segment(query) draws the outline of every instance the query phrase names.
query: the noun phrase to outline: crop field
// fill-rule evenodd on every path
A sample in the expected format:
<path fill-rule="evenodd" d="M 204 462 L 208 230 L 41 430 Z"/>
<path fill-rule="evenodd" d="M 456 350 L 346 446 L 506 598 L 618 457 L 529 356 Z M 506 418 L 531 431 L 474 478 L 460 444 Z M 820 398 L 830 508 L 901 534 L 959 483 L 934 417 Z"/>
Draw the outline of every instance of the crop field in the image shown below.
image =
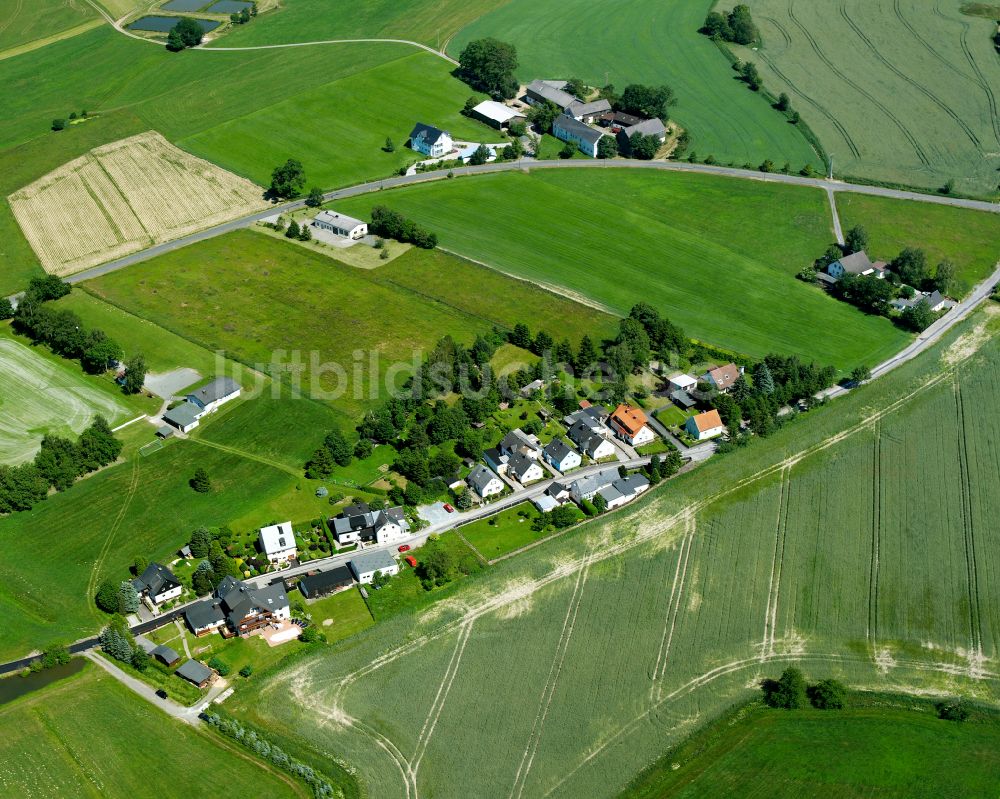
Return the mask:
<path fill-rule="evenodd" d="M 230 744 L 168 717 L 89 663 L 83 672 L 0 708 L 0 793 L 8 796 L 57 797 L 97 795 L 111 799 L 142 796 L 182 794 L 191 797 L 213 797 L 229 791 L 277 797 L 293 797 L 306 795 L 289 778 L 257 761 Z"/>
<path fill-rule="evenodd" d="M 36 0 L 30 3 L 25 3 L 21 0 L 0 0 L 0 55 L 6 50 L 60 34 L 88 23 L 97 17 L 92 7 L 83 0 Z"/>
<path fill-rule="evenodd" d="M 83 375 L 75 365 L 46 358 L 13 339 L 3 336 L 0 340 L 0 464 L 15 464 L 30 460 L 38 450 L 43 434 L 50 433 L 73 437 L 87 427 L 96 415 L 103 415 L 111 424 L 124 421 L 133 415 L 127 405 L 108 391 L 98 387 L 92 379 Z"/>
<path fill-rule="evenodd" d="M 959 3 L 936 0 L 841 0 L 835 3 L 754 0 L 753 11 L 765 44 L 758 53 L 739 48 L 738 57 L 757 61 L 765 84 L 774 93 L 784 90 L 834 158 L 836 173 L 937 189 L 953 178 L 958 191 L 975 194 L 993 194 L 997 187 L 997 169 L 1000 164 L 1000 116 L 997 105 L 1000 64 L 992 44 L 993 21 L 960 14 Z"/>
<path fill-rule="evenodd" d="M 477 333 L 489 331 L 497 323 L 510 327 L 522 320 L 534 329 L 560 318 L 576 319 L 580 330 L 606 331 L 608 316 L 500 275 L 491 276 L 490 285 L 498 291 L 495 295 L 475 294 L 462 271 L 481 269 L 439 253 L 411 250 L 388 265 L 375 270 L 359 270 L 295 245 L 250 231 L 241 231 L 207 241 L 88 282 L 89 291 L 198 343 L 210 351 L 225 351 L 229 357 L 271 372 L 289 389 L 297 378 L 302 395 L 325 401 L 343 413 L 352 428 L 365 410 L 385 397 L 381 380 L 395 363 L 407 368 L 401 375 L 411 374 L 414 362 L 447 333 L 470 345 Z M 407 286 L 404 276 L 411 263 L 418 274 L 436 276 L 419 292 Z M 450 296 L 443 283 L 445 269 L 453 271 L 456 293 Z"/>
<path fill-rule="evenodd" d="M 331 653 L 319 654 L 276 674 L 235 700 L 238 713 L 303 737 L 318 751 L 334 752 L 357 765 L 371 796 L 612 797 L 665 750 L 730 705 L 749 697 L 758 680 L 796 662 L 814 678 L 835 676 L 855 686 L 938 694 L 969 693 L 992 703 L 1000 699 L 996 667 L 999 597 L 995 486 L 1000 478 L 995 454 L 1000 438 L 1000 315 L 995 306 L 964 324 L 922 360 L 781 430 L 767 444 L 710 462 L 641 501 L 628 512 L 600 521 L 494 568 L 435 606 L 384 622 Z M 386 696 L 407 697 L 387 705 Z"/>
<path fill-rule="evenodd" d="M 738 81 L 723 53 L 698 31 L 713 3 L 709 0 L 627 0 L 615 4 L 613 9 L 579 0 L 511 0 L 463 28 L 448 44 L 448 53 L 456 58 L 468 41 L 490 35 L 517 45 L 520 79 L 578 77 L 596 87 L 610 82 L 620 90 L 630 83 L 667 84 L 674 88 L 678 101 L 670 113 L 692 136 L 692 147 L 702 158 L 712 153 L 720 162 L 760 164 L 764 159 L 791 163 L 797 170 L 807 163 L 818 166 L 820 158 L 801 133 L 763 99 Z"/>
<path fill-rule="evenodd" d="M 69 163 L 7 198 L 14 214 L 46 271 L 63 276 L 266 207 L 261 187 L 172 146 L 157 133 L 151 132 L 93 150 L 90 154 Z"/>
<path fill-rule="evenodd" d="M 635 302 L 648 301 L 698 339 L 754 355 L 780 351 L 849 370 L 858 363 L 875 364 L 901 348 L 907 337 L 887 320 L 868 316 L 795 279 L 794 274 L 824 251 L 833 237 L 827 199 L 817 190 L 707 176 L 611 170 L 551 170 L 462 179 L 343 201 L 338 206 L 348 213 L 364 216 L 375 203 L 390 205 L 437 232 L 444 247 L 508 273 L 598 304 L 624 316 Z"/>

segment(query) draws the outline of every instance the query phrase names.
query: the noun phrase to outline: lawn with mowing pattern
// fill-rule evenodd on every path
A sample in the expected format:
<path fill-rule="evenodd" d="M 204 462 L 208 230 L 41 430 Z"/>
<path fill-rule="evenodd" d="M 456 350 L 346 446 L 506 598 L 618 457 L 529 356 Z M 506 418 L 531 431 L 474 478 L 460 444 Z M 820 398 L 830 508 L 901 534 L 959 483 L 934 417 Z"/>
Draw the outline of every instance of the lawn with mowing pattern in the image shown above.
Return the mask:
<path fill-rule="evenodd" d="M 91 6 L 83 2 L 67 2 L 67 0 L 36 0 L 30 3 L 24 3 L 17 0 L 1 0 L 0 5 L 0 19 L 4 20 L 0 26 L 0 52 L 25 44 L 59 34 L 81 25 L 96 18 L 96 13 Z M 72 109 L 68 108 L 65 113 L 67 117 Z"/>
<path fill-rule="evenodd" d="M 538 511 L 529 503 L 525 503 L 485 519 L 463 526 L 458 532 L 487 559 L 493 559 L 521 548 L 549 534 L 532 531 L 532 520 L 538 517 Z"/>
<path fill-rule="evenodd" d="M 600 303 L 623 315 L 638 301 L 651 303 L 695 338 L 757 356 L 776 351 L 848 370 L 859 363 L 875 364 L 899 350 L 909 337 L 883 318 L 870 317 L 795 279 L 795 274 L 825 250 L 832 238 L 827 200 L 819 190 L 713 177 L 610 169 L 581 171 L 565 170 L 460 179 L 340 202 L 346 212 L 364 216 L 376 202 L 396 209 L 438 232 L 443 246 L 511 273 Z M 482 208 L 490 208 L 489 224 L 484 224 Z"/>

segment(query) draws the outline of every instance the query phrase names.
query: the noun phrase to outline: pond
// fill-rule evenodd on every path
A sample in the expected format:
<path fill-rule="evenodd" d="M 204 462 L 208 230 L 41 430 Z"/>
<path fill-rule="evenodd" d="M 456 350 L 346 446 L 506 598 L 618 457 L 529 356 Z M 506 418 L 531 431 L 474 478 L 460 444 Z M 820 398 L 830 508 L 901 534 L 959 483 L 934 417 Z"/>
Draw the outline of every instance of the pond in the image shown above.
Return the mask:
<path fill-rule="evenodd" d="M 190 12 L 197 11 L 204 7 L 211 0 L 170 0 L 162 6 L 160 10 L 176 12 Z"/>
<path fill-rule="evenodd" d="M 245 8 L 249 8 L 254 4 L 251 2 L 246 2 L 243 0 L 219 0 L 205 10 L 210 13 L 223 13 L 228 14 L 240 12 Z"/>
<path fill-rule="evenodd" d="M 176 25 L 180 18 L 176 17 L 160 16 L 153 15 L 140 18 L 127 26 L 129 30 L 145 31 L 152 32 L 167 33 Z M 199 23 L 205 32 L 210 31 L 222 24 L 218 21 L 202 19 L 194 20 Z"/>
<path fill-rule="evenodd" d="M 10 702 L 32 692 L 46 687 L 57 681 L 74 675 L 81 671 L 85 665 L 84 658 L 74 657 L 68 663 L 23 676 L 15 675 L 0 680 L 0 705 Z"/>

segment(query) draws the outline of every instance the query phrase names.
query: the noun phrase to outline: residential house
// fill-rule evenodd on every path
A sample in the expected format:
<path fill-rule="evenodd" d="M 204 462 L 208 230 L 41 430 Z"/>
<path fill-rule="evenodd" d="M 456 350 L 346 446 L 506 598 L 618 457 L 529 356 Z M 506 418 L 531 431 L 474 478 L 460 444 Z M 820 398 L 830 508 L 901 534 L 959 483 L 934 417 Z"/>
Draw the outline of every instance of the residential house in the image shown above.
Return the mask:
<path fill-rule="evenodd" d="M 524 99 L 529 105 L 542 105 L 547 102 L 554 103 L 562 112 L 574 103 L 580 102 L 575 96 L 565 91 L 566 81 L 534 80 L 526 86 L 526 91 Z"/>
<path fill-rule="evenodd" d="M 564 114 L 556 119 L 552 125 L 552 132 L 555 137 L 565 142 L 570 142 L 576 145 L 579 150 L 592 158 L 596 158 L 598 153 L 598 142 L 606 134 Z"/>
<path fill-rule="evenodd" d="M 200 662 L 189 659 L 176 670 L 175 674 L 180 677 L 187 680 L 197 686 L 198 688 L 203 689 L 214 679 L 215 672 Z"/>
<path fill-rule="evenodd" d="M 676 390 L 687 391 L 696 387 L 697 383 L 696 378 L 684 373 L 674 375 L 667 380 L 668 386 L 672 391 Z"/>
<path fill-rule="evenodd" d="M 297 554 L 296 541 L 290 520 L 282 523 L 263 527 L 259 533 L 259 541 L 260 549 L 270 563 L 274 564 L 285 563 L 296 558 Z"/>
<path fill-rule="evenodd" d="M 169 667 L 174 665 L 180 658 L 179 654 L 173 649 L 165 645 L 159 645 L 152 649 L 149 653 L 152 657 L 158 660 L 165 665 Z"/>
<path fill-rule="evenodd" d="M 729 391 L 739 378 L 743 372 L 742 368 L 731 363 L 726 365 L 709 370 L 703 377 L 704 381 L 708 383 L 715 390 L 725 393 Z"/>
<path fill-rule="evenodd" d="M 339 545 L 355 543 L 385 545 L 404 540 L 410 536 L 410 526 L 401 507 L 373 510 L 365 503 L 359 503 L 345 508 L 336 518 L 330 519 L 328 523 Z"/>
<path fill-rule="evenodd" d="M 241 388 L 237 381 L 229 377 L 218 377 L 186 397 L 187 402 L 195 405 L 199 413 L 198 419 L 215 411 L 224 404 L 240 396 Z"/>
<path fill-rule="evenodd" d="M 578 121 L 588 124 L 599 122 L 602 115 L 611 112 L 611 103 L 606 99 L 600 99 L 590 102 L 584 102 L 577 100 L 570 104 L 565 110 L 565 114 L 572 117 Z"/>
<path fill-rule="evenodd" d="M 713 409 L 712 410 L 689 417 L 686 422 L 685 427 L 688 433 L 694 438 L 699 441 L 706 440 L 720 435 L 725 432 L 725 427 L 717 410 Z"/>
<path fill-rule="evenodd" d="M 211 598 L 201 601 L 189 606 L 184 612 L 185 619 L 192 632 L 199 637 L 220 629 L 226 624 L 226 616 L 218 602 Z"/>
<path fill-rule="evenodd" d="M 198 408 L 194 405 L 186 401 L 167 411 L 162 417 L 163 421 L 174 427 L 183 433 L 187 433 L 199 425 L 199 415 Z"/>
<path fill-rule="evenodd" d="M 185 612 L 185 618 L 195 635 L 200 636 L 218 629 L 226 636 L 247 635 L 270 624 L 276 624 L 290 618 L 290 606 L 282 584 L 278 583 L 262 588 L 255 588 L 228 575 L 219 584 L 212 598 L 203 600 L 189 607 Z"/>
<path fill-rule="evenodd" d="M 560 506 L 560 503 L 553 497 L 546 493 L 532 499 L 532 503 L 540 513 L 547 513 Z"/>
<path fill-rule="evenodd" d="M 612 510 L 629 502 L 650 488 L 650 483 L 647 478 L 639 474 L 634 474 L 624 478 L 615 479 L 611 484 L 600 489 L 597 493 L 605 500 L 608 510 Z"/>
<path fill-rule="evenodd" d="M 328 210 L 323 210 L 313 218 L 312 224 L 317 228 L 331 232 L 336 235 L 354 240 L 364 239 L 368 232 L 368 227 L 366 222 Z"/>
<path fill-rule="evenodd" d="M 647 424 L 647 417 L 643 411 L 626 403 L 621 403 L 612 414 L 609 421 L 609 425 L 620 438 L 634 447 L 642 446 L 654 440 L 656 436 Z"/>
<path fill-rule="evenodd" d="M 659 118 L 653 119 L 643 120 L 630 126 L 619 129 L 616 134 L 619 150 L 623 154 L 627 155 L 631 153 L 631 143 L 634 136 L 639 133 L 645 136 L 654 136 L 661 145 L 666 139 L 666 127 Z"/>
<path fill-rule="evenodd" d="M 883 262 L 872 263 L 865 251 L 860 251 L 841 258 L 829 264 L 826 269 L 827 274 L 836 280 L 841 280 L 845 275 L 860 276 L 873 276 L 884 280 L 887 265 Z"/>
<path fill-rule="evenodd" d="M 544 477 L 545 473 L 542 468 L 537 459 L 530 457 L 522 452 L 515 452 L 509 456 L 507 467 L 507 473 L 523 485 L 538 481 Z"/>
<path fill-rule="evenodd" d="M 138 594 L 142 597 L 147 598 L 155 605 L 175 599 L 181 595 L 183 588 L 181 584 L 168 568 L 158 563 L 150 563 L 146 568 L 143 573 L 133 580 L 132 584 Z"/>
<path fill-rule="evenodd" d="M 499 130 L 508 128 L 511 122 L 527 120 L 525 115 L 502 103 L 491 100 L 487 100 L 480 103 L 472 109 L 472 116 Z"/>
<path fill-rule="evenodd" d="M 350 570 L 344 566 L 337 566 L 331 569 L 306 575 L 299 580 L 298 585 L 300 593 L 307 599 L 316 599 L 330 595 L 353 585 L 354 581 Z"/>
<path fill-rule="evenodd" d="M 536 379 L 523 387 L 520 392 L 522 397 L 529 398 L 534 394 L 544 388 L 544 381 L 541 379 Z"/>
<path fill-rule="evenodd" d="M 569 496 L 575 502 L 579 503 L 585 500 L 590 500 L 602 489 L 610 485 L 620 477 L 617 467 L 611 467 L 575 480 L 569 486 Z"/>
<path fill-rule="evenodd" d="M 382 549 L 362 554 L 352 559 L 349 563 L 350 569 L 360 584 L 372 584 L 376 574 L 391 576 L 398 574 L 399 565 L 389 552 Z"/>
<path fill-rule="evenodd" d="M 954 308 L 956 303 L 944 296 L 939 291 L 935 291 L 929 294 L 925 294 L 922 298 L 932 312 L 936 313 Z"/>
<path fill-rule="evenodd" d="M 528 434 L 518 428 L 508 433 L 501 441 L 498 447 L 500 454 L 510 456 L 516 453 L 520 453 L 534 460 L 541 458 L 541 446 L 537 436 Z"/>
<path fill-rule="evenodd" d="M 414 150 L 428 156 L 435 158 L 443 156 L 453 149 L 453 142 L 449 133 L 432 126 L 421 123 L 417 123 L 411 132 L 409 139 L 409 146 Z"/>
<path fill-rule="evenodd" d="M 509 456 L 502 454 L 499 448 L 490 448 L 483 451 L 483 455 L 484 459 L 491 469 L 501 476 L 507 474 L 507 464 Z"/>
<path fill-rule="evenodd" d="M 580 454 L 575 450 L 569 446 L 565 440 L 561 438 L 555 438 L 543 449 L 543 456 L 546 462 L 550 464 L 556 469 L 561 472 L 565 472 L 575 468 L 581 465 L 582 461 Z"/>
<path fill-rule="evenodd" d="M 474 491 L 480 498 L 484 500 L 491 496 L 499 495 L 504 492 L 505 485 L 501 479 L 495 473 L 485 466 L 480 464 L 473 468 L 466 480 L 470 490 Z"/>
<path fill-rule="evenodd" d="M 567 436 L 578 448 L 582 452 L 596 462 L 615 455 L 616 449 L 609 439 L 610 431 L 590 417 L 579 418 L 568 430 Z"/>
<path fill-rule="evenodd" d="M 581 400 L 579 410 L 573 412 L 566 416 L 563 421 L 568 428 L 580 420 L 585 420 L 589 423 L 596 423 L 596 426 L 602 430 L 604 434 L 611 436 L 610 431 L 603 427 L 604 423 L 608 420 L 610 413 L 603 405 L 597 404 L 592 404 L 586 400 Z"/>

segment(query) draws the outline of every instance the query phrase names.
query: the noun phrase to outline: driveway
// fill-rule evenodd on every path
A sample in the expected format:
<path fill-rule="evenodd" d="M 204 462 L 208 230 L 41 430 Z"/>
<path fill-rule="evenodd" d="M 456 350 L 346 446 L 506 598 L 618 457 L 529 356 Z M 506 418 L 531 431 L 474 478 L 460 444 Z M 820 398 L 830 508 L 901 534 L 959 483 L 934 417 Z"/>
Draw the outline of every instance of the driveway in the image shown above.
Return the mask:
<path fill-rule="evenodd" d="M 432 526 L 444 525 L 456 515 L 448 512 L 444 509 L 444 502 L 438 502 L 433 504 L 419 507 L 418 512 L 419 516 L 425 520 Z"/>
<path fill-rule="evenodd" d="M 169 399 L 185 388 L 191 386 L 201 378 L 201 374 L 192 368 L 182 367 L 168 372 L 147 374 L 144 383 L 144 387 L 153 394 L 164 399 Z"/>

